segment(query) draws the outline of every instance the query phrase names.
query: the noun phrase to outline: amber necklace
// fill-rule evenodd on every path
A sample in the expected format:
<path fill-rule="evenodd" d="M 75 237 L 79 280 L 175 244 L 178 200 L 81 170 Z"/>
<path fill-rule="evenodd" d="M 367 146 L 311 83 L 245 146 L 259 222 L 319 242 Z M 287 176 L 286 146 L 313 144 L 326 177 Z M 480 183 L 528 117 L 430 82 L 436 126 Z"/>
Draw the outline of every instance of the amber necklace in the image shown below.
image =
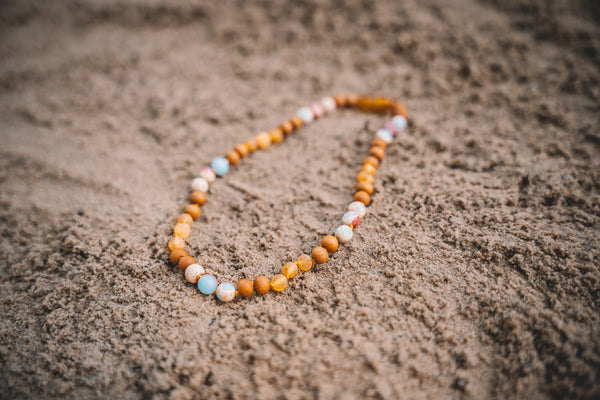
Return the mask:
<path fill-rule="evenodd" d="M 191 283 L 196 284 L 201 293 L 208 295 L 215 293 L 219 299 L 226 302 L 233 300 L 236 296 L 251 297 L 254 293 L 265 294 L 271 289 L 277 292 L 283 291 L 288 285 L 288 281 L 296 276 L 299 271 L 308 271 L 316 264 L 323 264 L 328 260 L 329 254 L 335 252 L 341 243 L 345 243 L 352 239 L 353 231 L 366 213 L 366 206 L 370 205 L 374 178 L 377 170 L 384 157 L 387 144 L 391 142 L 398 132 L 407 127 L 407 114 L 403 104 L 384 98 L 358 97 L 354 95 L 342 96 L 326 97 L 308 107 L 301 107 L 291 119 L 281 123 L 279 127 L 268 132 L 260 133 L 248 141 L 237 145 L 223 157 L 216 157 L 208 166 L 201 169 L 198 176 L 191 181 L 190 203 L 177 219 L 173 236 L 168 242 L 171 262 L 184 271 L 185 279 Z M 302 127 L 337 109 L 337 108 L 358 108 L 362 111 L 394 115 L 381 129 L 377 130 L 368 155 L 358 176 L 355 195 L 342 218 L 341 224 L 329 235 L 323 237 L 320 246 L 314 248 L 310 255 L 302 254 L 295 261 L 284 263 L 280 273 L 271 277 L 259 276 L 252 281 L 248 279 L 242 279 L 235 285 L 229 282 L 219 283 L 214 275 L 210 274 L 185 251 L 185 240 L 189 237 L 193 221 L 201 216 L 201 206 L 206 203 L 209 186 L 218 177 L 222 177 L 234 166 L 251 153 L 281 142 L 288 136 Z"/>

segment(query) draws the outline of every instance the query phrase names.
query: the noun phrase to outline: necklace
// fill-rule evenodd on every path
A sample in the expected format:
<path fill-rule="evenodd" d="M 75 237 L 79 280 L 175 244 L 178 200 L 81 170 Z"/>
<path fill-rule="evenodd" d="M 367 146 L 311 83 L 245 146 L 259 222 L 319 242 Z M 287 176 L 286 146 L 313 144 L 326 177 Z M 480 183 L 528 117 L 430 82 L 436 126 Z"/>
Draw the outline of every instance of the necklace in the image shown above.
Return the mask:
<path fill-rule="evenodd" d="M 250 297 L 255 293 L 264 294 L 271 290 L 278 292 L 283 291 L 288 285 L 288 281 L 296 276 L 300 271 L 307 272 L 316 264 L 323 264 L 328 260 L 329 254 L 335 252 L 341 244 L 345 243 L 352 239 L 353 231 L 359 224 L 366 213 L 366 207 L 370 204 L 374 178 L 378 168 L 384 157 L 387 144 L 391 143 L 398 132 L 407 127 L 407 114 L 403 105 L 386 98 L 358 97 L 354 95 L 326 97 L 308 107 L 301 107 L 292 118 L 281 123 L 279 127 L 268 132 L 263 132 L 246 142 L 238 144 L 224 156 L 213 159 L 209 166 L 201 168 L 198 176 L 191 180 L 190 203 L 179 217 L 173 231 L 173 236 L 168 243 L 170 251 L 170 261 L 184 271 L 185 279 L 192 284 L 196 284 L 201 293 L 208 295 L 215 293 L 219 299 L 226 302 L 232 300 L 237 296 Z M 209 186 L 218 177 L 224 176 L 230 169 L 251 153 L 281 142 L 288 136 L 302 127 L 337 109 L 338 108 L 354 108 L 366 112 L 395 115 L 381 129 L 377 130 L 368 155 L 357 177 L 356 193 L 341 220 L 341 224 L 329 235 L 322 238 L 321 245 L 314 248 L 310 255 L 302 254 L 295 261 L 284 263 L 280 273 L 271 277 L 259 276 L 252 281 L 248 279 L 242 279 L 235 285 L 229 282 L 219 283 L 214 275 L 210 274 L 185 251 L 185 240 L 190 236 L 192 223 L 201 216 L 201 206 L 206 203 Z"/>

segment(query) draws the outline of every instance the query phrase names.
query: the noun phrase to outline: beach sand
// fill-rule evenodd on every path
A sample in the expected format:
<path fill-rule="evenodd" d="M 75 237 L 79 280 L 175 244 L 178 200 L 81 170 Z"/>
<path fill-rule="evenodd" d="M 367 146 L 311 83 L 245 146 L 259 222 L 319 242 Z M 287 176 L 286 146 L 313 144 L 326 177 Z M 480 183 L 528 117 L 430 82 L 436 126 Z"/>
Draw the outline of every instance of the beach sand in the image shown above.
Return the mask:
<path fill-rule="evenodd" d="M 600 8 L 595 1 L 369 1 L 303 2 L 267 0 L 254 2 L 224 0 L 201 5 L 184 1 L 74 1 L 54 2 L 3 1 L 0 5 L 0 398 L 338 399 L 367 398 L 454 399 L 600 399 Z M 376 178 L 372 204 L 352 239 L 322 265 L 292 280 L 286 291 L 223 303 L 199 293 L 168 260 L 167 240 L 189 194 L 189 182 L 199 169 L 237 144 L 290 118 L 299 107 L 336 92 L 381 95 L 406 102 L 411 126 L 390 145 Z M 277 274 L 282 264 L 312 250 L 338 223 L 353 195 L 356 174 L 384 117 L 344 110 L 318 121 L 278 144 L 250 156 L 211 186 L 209 199 L 187 242 L 189 251 L 222 281 Z"/>

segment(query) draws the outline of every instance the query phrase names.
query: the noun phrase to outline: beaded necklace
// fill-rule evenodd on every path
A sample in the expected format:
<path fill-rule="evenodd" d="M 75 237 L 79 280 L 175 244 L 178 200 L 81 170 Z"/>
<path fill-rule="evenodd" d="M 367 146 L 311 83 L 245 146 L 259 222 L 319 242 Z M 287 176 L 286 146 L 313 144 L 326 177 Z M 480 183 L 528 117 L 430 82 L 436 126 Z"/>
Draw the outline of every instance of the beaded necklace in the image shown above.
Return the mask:
<path fill-rule="evenodd" d="M 307 272 L 316 264 L 323 264 L 328 260 L 329 254 L 335 252 L 341 243 L 345 243 L 352 239 L 354 230 L 366 213 L 366 207 L 370 204 L 375 174 L 385 154 L 385 148 L 401 130 L 407 127 L 407 114 L 403 105 L 386 98 L 359 97 L 355 95 L 339 96 L 326 97 L 310 106 L 300 108 L 292 118 L 281 123 L 279 127 L 268 132 L 263 132 L 246 142 L 238 144 L 223 157 L 217 157 L 206 167 L 201 168 L 198 176 L 191 180 L 190 203 L 177 219 L 173 236 L 169 241 L 170 261 L 184 271 L 185 279 L 192 284 L 196 284 L 201 293 L 208 295 L 214 294 L 224 302 L 232 301 L 236 296 L 250 297 L 255 293 L 264 294 L 271 290 L 281 293 L 288 285 L 288 281 L 296 276 L 300 271 Z M 295 261 L 284 263 L 280 273 L 271 277 L 259 276 L 252 281 L 248 279 L 242 279 L 235 285 L 229 282 L 219 283 L 214 275 L 210 274 L 185 251 L 185 240 L 189 237 L 192 223 L 201 216 L 201 206 L 206 203 L 209 186 L 218 177 L 224 176 L 230 169 L 251 153 L 281 142 L 293 132 L 333 111 L 338 108 L 356 108 L 361 111 L 395 115 L 381 129 L 377 130 L 368 155 L 357 177 L 356 191 L 353 198 L 341 220 L 342 224 L 335 228 L 333 233 L 322 238 L 321 245 L 314 248 L 310 255 L 302 254 Z"/>

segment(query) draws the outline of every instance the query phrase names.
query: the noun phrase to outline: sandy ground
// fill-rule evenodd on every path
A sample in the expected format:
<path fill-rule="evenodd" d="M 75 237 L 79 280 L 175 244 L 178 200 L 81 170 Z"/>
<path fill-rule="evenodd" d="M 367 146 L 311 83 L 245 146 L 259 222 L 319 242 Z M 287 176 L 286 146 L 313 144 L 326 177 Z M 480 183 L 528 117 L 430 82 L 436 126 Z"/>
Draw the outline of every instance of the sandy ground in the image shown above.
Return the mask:
<path fill-rule="evenodd" d="M 76 1 L 64 2 L 0 2 L 0 397 L 5 398 L 231 398 L 272 399 L 321 398 L 591 399 L 600 397 L 600 7 L 593 1 L 422 1 L 252 2 L 223 0 L 202 6 L 182 1 Z M 390 147 L 378 175 L 372 204 L 354 239 L 325 264 L 294 280 L 285 292 L 224 304 L 200 294 L 168 261 L 167 242 L 176 216 L 186 203 L 189 179 L 206 163 L 241 141 L 290 117 L 298 107 L 338 91 L 385 95 L 405 101 L 412 118 L 410 129 Z M 314 124 L 278 145 L 251 156 L 211 187 L 210 197 L 188 243 L 198 260 L 221 277 L 232 280 L 277 272 L 282 263 L 310 250 L 337 223 L 352 195 L 353 182 L 374 131 L 385 119 L 344 110 Z"/>

